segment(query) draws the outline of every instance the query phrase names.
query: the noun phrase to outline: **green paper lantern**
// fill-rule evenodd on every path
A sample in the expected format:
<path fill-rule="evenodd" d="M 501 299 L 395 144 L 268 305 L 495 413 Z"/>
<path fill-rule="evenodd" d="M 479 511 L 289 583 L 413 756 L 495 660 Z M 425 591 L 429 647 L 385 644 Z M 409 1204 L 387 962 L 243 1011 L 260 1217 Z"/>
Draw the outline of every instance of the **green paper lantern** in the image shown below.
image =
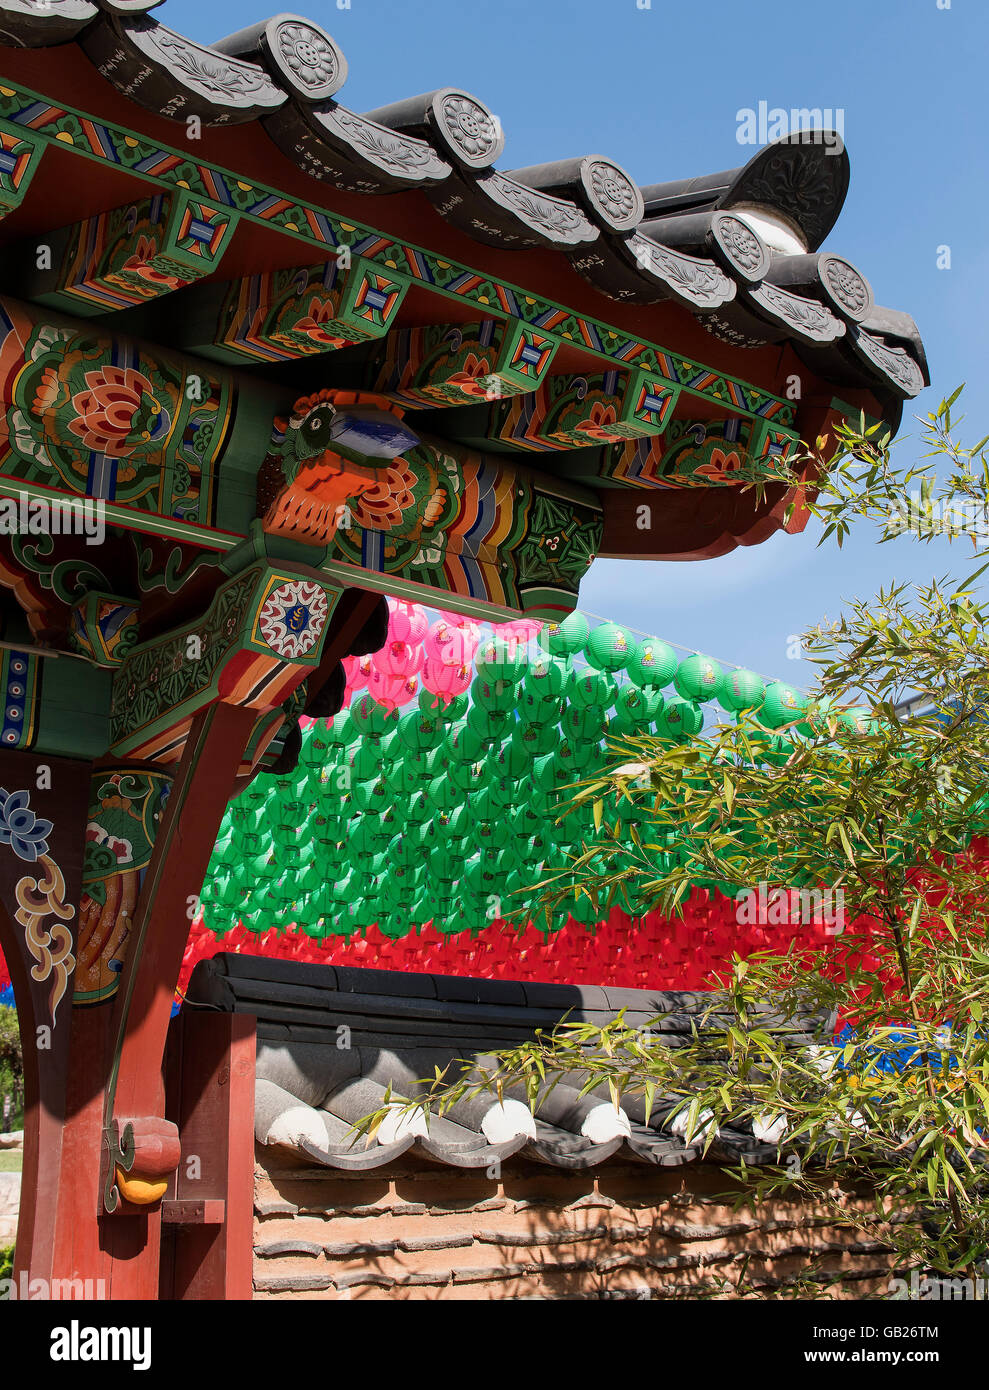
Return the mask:
<path fill-rule="evenodd" d="M 487 864 L 478 859 L 474 859 L 467 863 L 463 875 L 463 880 L 469 891 L 482 899 L 487 895 L 495 893 L 498 880 L 496 875 Z"/>
<path fill-rule="evenodd" d="M 600 745 L 595 742 L 574 742 L 574 762 L 581 778 L 587 778 L 603 768 L 606 761 L 605 755 Z"/>
<path fill-rule="evenodd" d="M 553 726 L 558 723 L 562 709 L 562 700 L 558 696 L 543 698 L 523 688 L 520 696 L 517 709 L 520 722 L 538 727 Z"/>
<path fill-rule="evenodd" d="M 360 736 L 373 735 L 379 736 L 391 731 L 394 726 L 394 720 L 389 718 L 389 711 L 375 701 L 371 695 L 365 692 L 359 699 L 350 705 L 350 720 L 353 733 Z"/>
<path fill-rule="evenodd" d="M 473 822 L 471 818 L 469 807 L 461 801 L 454 810 L 439 819 L 437 827 L 440 837 L 448 842 L 459 841 L 469 834 Z"/>
<path fill-rule="evenodd" d="M 400 740 L 407 750 L 414 752 L 427 752 L 438 746 L 445 737 L 446 731 L 442 721 L 433 715 L 424 713 L 418 709 L 412 709 L 403 714 L 399 721 L 398 730 Z"/>
<path fill-rule="evenodd" d="M 571 758 L 565 770 L 562 770 L 554 752 L 537 759 L 533 766 L 532 775 L 534 786 L 546 793 L 553 794 L 557 792 L 561 784 L 569 775 Z"/>
<path fill-rule="evenodd" d="M 552 751 L 555 746 L 559 736 L 554 723 L 540 724 L 524 722 L 520 720 L 513 732 L 511 738 L 512 745 L 522 751 L 527 765 L 530 765 L 534 758 Z"/>
<path fill-rule="evenodd" d="M 426 789 L 426 797 L 438 811 L 451 812 L 457 808 L 461 801 L 463 793 L 447 776 L 439 775 L 430 781 Z"/>
<path fill-rule="evenodd" d="M 506 713 L 515 709 L 518 702 L 519 692 L 512 682 L 498 678 L 491 678 L 478 674 L 471 686 L 470 692 L 473 703 L 488 711 Z"/>
<path fill-rule="evenodd" d="M 683 699 L 696 702 L 702 702 L 713 698 L 719 689 L 723 673 L 721 667 L 710 658 L 700 655 L 692 655 L 681 662 L 677 668 L 674 679 L 674 685 L 677 692 Z"/>
<path fill-rule="evenodd" d="M 559 782 L 565 784 L 569 781 L 577 780 L 582 752 L 582 746 L 564 738 L 552 756 L 555 772 Z"/>
<path fill-rule="evenodd" d="M 389 843 L 386 856 L 395 867 L 396 871 L 400 869 L 403 873 L 407 870 L 413 868 L 421 863 L 422 855 L 421 849 L 415 838 L 404 832 L 395 836 Z"/>
<path fill-rule="evenodd" d="M 775 729 L 795 721 L 803 712 L 807 703 L 807 699 L 787 683 L 775 682 L 767 687 L 765 696 L 758 712 L 758 720 L 764 727 Z"/>
<path fill-rule="evenodd" d="M 407 801 L 405 809 L 405 817 L 410 833 L 418 833 L 419 828 L 424 824 L 431 821 L 433 814 L 433 807 L 421 791 L 416 793 Z"/>
<path fill-rule="evenodd" d="M 494 802 L 504 809 L 514 809 L 519 803 L 524 793 L 517 779 L 508 776 L 500 777 L 490 776 L 486 790 Z"/>
<path fill-rule="evenodd" d="M 445 751 L 451 762 L 474 763 L 480 760 L 485 750 L 485 741 L 475 728 L 464 722 L 450 731 L 440 749 Z"/>
<path fill-rule="evenodd" d="M 391 804 L 393 794 L 392 790 L 385 781 L 380 779 L 375 782 L 358 782 L 353 789 L 353 797 L 354 805 L 362 812 L 380 812 Z"/>
<path fill-rule="evenodd" d="M 592 630 L 584 646 L 584 653 L 589 664 L 600 671 L 613 672 L 623 669 L 630 658 L 634 655 L 636 645 L 632 636 L 625 628 L 613 623 L 604 623 Z"/>
<path fill-rule="evenodd" d="M 536 700 L 551 700 L 559 697 L 563 689 L 568 670 L 567 663 L 544 653 L 540 653 L 530 664 L 524 676 L 523 689 Z"/>
<path fill-rule="evenodd" d="M 403 758 L 393 762 L 384 768 L 384 780 L 397 798 L 408 798 L 421 788 L 424 780 L 416 766 L 408 766 Z"/>
<path fill-rule="evenodd" d="M 489 775 L 495 778 L 505 778 L 515 781 L 528 773 L 531 763 L 531 759 L 523 743 L 515 740 L 514 733 L 510 739 L 489 753 L 486 760 Z"/>
<path fill-rule="evenodd" d="M 376 740 L 368 738 L 364 740 L 350 761 L 350 765 L 356 781 L 378 780 L 382 775 L 384 764 L 380 745 Z"/>
<path fill-rule="evenodd" d="M 300 843 L 300 827 L 294 823 L 277 823 L 271 827 L 271 837 L 274 843 L 280 848 L 295 851 Z"/>
<path fill-rule="evenodd" d="M 663 697 L 657 690 L 628 683 L 619 691 L 615 704 L 615 713 L 610 720 L 608 726 L 608 734 L 634 734 L 643 732 L 656 720 L 663 706 Z"/>
<path fill-rule="evenodd" d="M 483 787 L 485 776 L 485 764 L 480 761 L 472 763 L 451 762 L 446 772 L 446 777 L 462 798 L 466 795 L 479 790 Z"/>
<path fill-rule="evenodd" d="M 609 709 L 614 703 L 618 692 L 617 684 L 611 676 L 602 671 L 591 669 L 575 669 L 568 673 L 565 688 L 565 694 L 568 702 L 573 705 L 584 706 L 598 706 L 605 710 Z"/>
<path fill-rule="evenodd" d="M 504 817 L 505 805 L 501 798 L 493 796 L 490 786 L 484 785 L 481 791 L 471 797 L 469 805 L 472 816 L 475 822 L 489 824 L 499 821 Z"/>
<path fill-rule="evenodd" d="M 565 737 L 575 742 L 600 742 L 607 720 L 605 709 L 601 706 L 593 705 L 583 706 L 574 704 L 567 707 L 561 720 L 561 727 Z"/>
<path fill-rule="evenodd" d="M 739 712 L 750 709 L 757 709 L 765 699 L 766 685 L 756 673 L 745 669 L 738 669 L 724 672 L 717 694 L 717 699 L 724 709 L 733 712 Z"/>
<path fill-rule="evenodd" d="M 514 686 L 520 681 L 525 673 L 528 662 L 526 649 L 523 644 L 495 636 L 482 641 L 477 651 L 475 661 L 478 679 L 487 682 L 506 682 Z"/>
<path fill-rule="evenodd" d="M 494 817 L 483 821 L 478 819 L 474 834 L 474 840 L 478 848 L 486 853 L 499 851 L 511 840 L 510 829 L 505 816 L 503 807 L 496 807 L 498 814 Z"/>
<path fill-rule="evenodd" d="M 370 860 L 377 851 L 377 838 L 371 823 L 371 817 L 362 817 L 352 824 L 348 836 L 352 859 L 362 860 Z"/>
<path fill-rule="evenodd" d="M 661 689 L 670 683 L 677 671 L 678 659 L 675 650 L 668 644 L 655 637 L 649 637 L 638 642 L 633 652 L 626 663 L 626 670 L 630 678 L 635 684 L 648 689 Z"/>
<path fill-rule="evenodd" d="M 527 841 L 544 829 L 544 819 L 533 811 L 529 804 L 524 804 L 513 814 L 510 820 L 510 831 L 514 840 L 522 839 Z"/>
<path fill-rule="evenodd" d="M 674 697 L 666 701 L 665 705 L 656 722 L 659 733 L 663 736 L 680 739 L 698 735 L 703 727 L 704 718 L 702 710 L 692 702 Z"/>
<path fill-rule="evenodd" d="M 344 709 L 325 722 L 322 737 L 327 744 L 334 747 L 341 747 L 346 743 L 348 735 L 348 727 L 350 723 L 350 709 Z"/>
<path fill-rule="evenodd" d="M 423 687 L 418 694 L 418 707 L 423 713 L 443 720 L 448 724 L 461 719 L 466 715 L 469 703 L 466 695 L 462 694 L 451 697 L 448 704 L 444 706 L 440 697 Z"/>
<path fill-rule="evenodd" d="M 505 738 L 509 736 L 514 725 L 514 721 L 509 714 L 487 709 L 476 704 L 471 707 L 467 717 L 468 727 L 487 744 L 493 741 L 501 742 Z"/>
<path fill-rule="evenodd" d="M 582 894 L 576 899 L 566 904 L 565 912 L 577 922 L 586 927 L 593 926 L 607 916 L 607 910 L 602 908 L 600 911 L 596 909 L 590 899 Z M 566 922 L 560 922 L 557 926 L 562 926 Z"/>
<path fill-rule="evenodd" d="M 378 817 L 378 822 L 380 829 L 380 837 L 386 841 L 391 839 L 402 827 L 405 815 L 400 815 L 398 808 L 393 805 L 389 806 L 381 811 Z"/>
<path fill-rule="evenodd" d="M 543 628 L 542 634 L 550 653 L 557 656 L 568 656 L 574 654 L 583 648 L 588 638 L 590 629 L 587 619 L 581 614 L 575 611 L 558 624 L 550 623 Z"/>
<path fill-rule="evenodd" d="M 325 764 L 334 761 L 340 745 L 331 745 L 319 737 L 315 736 L 315 730 L 311 730 L 307 736 L 304 735 L 299 757 L 299 767 L 309 770 L 318 770 Z M 266 797 L 277 785 L 276 781 L 273 787 L 266 790 Z"/>
<path fill-rule="evenodd" d="M 813 737 L 826 738 L 830 736 L 829 719 L 838 719 L 840 712 L 829 698 L 809 699 L 804 708 L 804 716 L 796 726 L 799 733 L 809 738 Z"/>

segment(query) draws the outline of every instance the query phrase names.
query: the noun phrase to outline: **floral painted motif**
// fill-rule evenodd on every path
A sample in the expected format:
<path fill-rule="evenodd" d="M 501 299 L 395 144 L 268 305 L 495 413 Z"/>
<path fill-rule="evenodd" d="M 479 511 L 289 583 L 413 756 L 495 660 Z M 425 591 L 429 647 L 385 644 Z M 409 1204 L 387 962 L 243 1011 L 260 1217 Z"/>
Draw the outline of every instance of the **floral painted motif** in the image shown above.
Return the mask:
<path fill-rule="evenodd" d="M 478 358 L 474 353 L 469 353 L 461 369 L 448 377 L 448 385 L 456 387 L 466 395 L 486 399 L 490 389 L 491 366 L 486 358 Z"/>
<path fill-rule="evenodd" d="M 292 334 L 278 334 L 274 335 L 279 341 L 283 341 L 289 346 L 293 346 L 293 334 L 302 334 L 320 347 L 331 348 L 340 346 L 345 340 L 328 332 L 326 326 L 336 319 L 336 306 L 330 298 L 322 299 L 314 296 L 309 305 L 309 312 L 297 321 L 292 330 Z"/>
<path fill-rule="evenodd" d="M 76 1004 L 93 1004 L 110 998 L 116 991 L 129 946 L 133 916 L 171 786 L 171 777 L 163 772 L 146 773 L 137 769 L 95 773 L 86 831 L 77 948 L 78 962 L 74 985 Z"/>
<path fill-rule="evenodd" d="M 731 481 L 731 476 L 742 469 L 742 459 L 738 451 L 725 452 L 719 448 L 713 448 L 709 460 L 699 465 L 694 471 L 695 477 L 704 478 L 713 483 L 726 483 Z"/>
<path fill-rule="evenodd" d="M 124 261 L 119 273 L 109 273 L 104 278 L 110 283 L 148 298 L 154 297 L 163 292 L 179 289 L 189 284 L 190 280 L 164 273 L 153 264 L 158 254 L 158 247 L 155 239 L 140 235 L 135 252 Z M 146 283 L 143 287 L 135 284 L 135 278 Z"/>
<path fill-rule="evenodd" d="M 167 436 L 171 422 L 162 402 L 155 396 L 152 384 L 139 370 L 109 366 L 85 373 L 86 389 L 73 396 L 72 403 L 79 417 L 69 423 L 70 432 L 80 438 L 86 447 L 118 459 L 127 458 L 139 444 L 161 439 Z M 36 399 L 45 394 L 45 386 L 52 373 L 46 372 Z"/>
<path fill-rule="evenodd" d="M 6 436 L 0 432 L 0 471 L 19 478 L 169 516 L 209 523 L 212 519 L 215 493 L 214 465 L 225 444 L 231 417 L 231 384 L 205 367 L 164 351 L 153 353 L 128 340 L 109 337 L 91 326 L 77 332 L 26 319 L 22 369 L 14 371 L 6 415 Z M 201 383 L 197 393 L 186 389 L 194 373 Z"/>
<path fill-rule="evenodd" d="M 589 419 L 578 422 L 575 427 L 577 431 L 599 440 L 612 443 L 620 437 L 613 427 L 617 424 L 617 411 L 612 405 L 608 405 L 595 401 L 591 406 Z"/>
<path fill-rule="evenodd" d="M 61 869 L 46 853 L 38 861 L 37 869 L 21 878 L 15 888 L 16 911 L 15 919 L 24 929 L 25 943 L 36 963 L 31 970 L 32 978 L 39 982 L 52 981 L 47 1000 L 51 1024 L 55 1026 L 58 1007 L 65 994 L 76 964 L 71 930 L 67 924 L 75 915 L 75 908 L 66 902 L 66 885 Z"/>
<path fill-rule="evenodd" d="M 26 789 L 10 793 L 0 787 L 0 844 L 9 845 L 19 859 L 37 866 L 18 880 L 15 886 L 13 920 L 24 929 L 24 941 L 36 964 L 31 969 L 32 978 L 39 983 L 52 979 L 48 1000 L 51 1022 L 55 1024 L 57 1008 L 66 991 L 75 963 L 72 934 L 66 923 L 75 915 L 75 909 L 66 903 L 66 885 L 60 868 L 49 856 L 48 837 L 53 829 L 53 823 L 36 815 L 29 807 L 30 793 Z"/>
<path fill-rule="evenodd" d="M 49 852 L 48 838 L 53 828 L 53 822 L 38 817 L 29 809 L 30 793 L 26 790 L 9 793 L 0 787 L 0 844 L 10 845 L 16 855 L 23 860 L 34 863 Z"/>

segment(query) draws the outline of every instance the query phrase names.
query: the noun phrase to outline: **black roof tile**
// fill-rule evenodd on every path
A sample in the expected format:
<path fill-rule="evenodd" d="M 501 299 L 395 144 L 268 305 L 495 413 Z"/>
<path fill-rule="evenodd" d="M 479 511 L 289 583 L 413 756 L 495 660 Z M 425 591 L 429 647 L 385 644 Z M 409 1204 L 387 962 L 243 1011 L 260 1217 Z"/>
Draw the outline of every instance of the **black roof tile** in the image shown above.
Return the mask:
<path fill-rule="evenodd" d="M 582 1133 L 593 1111 L 610 1104 L 602 1090 L 579 1094 L 589 1075 L 579 1069 L 563 1076 L 535 1108 L 535 1140 L 522 1134 L 491 1145 L 482 1130 L 487 1112 L 497 1105 L 495 1094 L 466 1098 L 442 1116 L 431 1112 L 426 1136 L 410 1134 L 390 1145 L 355 1135 L 352 1124 L 385 1103 L 386 1089 L 397 1104 L 420 1093 L 439 1067 L 452 1080 L 468 1069 L 492 1067 L 492 1050 L 521 1043 L 565 1018 L 589 1018 L 603 1025 L 624 1008 L 626 1021 L 641 1024 L 657 1017 L 665 1046 L 685 1041 L 692 1023 L 702 1029 L 724 1026 L 721 994 L 456 979 L 449 977 L 300 964 L 222 954 L 197 965 L 187 991 L 188 1002 L 255 1014 L 258 1019 L 258 1078 L 272 1085 L 258 1091 L 259 1140 L 286 1111 L 307 1106 L 326 1133 L 326 1143 L 302 1137 L 293 1148 L 297 1158 L 332 1169 L 369 1172 L 406 1153 L 455 1167 L 482 1167 L 515 1156 L 571 1170 L 588 1169 L 619 1153 L 639 1163 L 670 1167 L 702 1158 L 703 1143 L 684 1144 L 666 1125 L 683 1099 L 657 1095 L 646 1125 L 644 1097 L 629 1095 L 623 1106 L 630 1130 L 597 1142 Z M 707 1162 L 776 1162 L 779 1151 L 757 1141 L 747 1129 L 725 1128 L 708 1147 Z M 759 1021 L 795 1047 L 829 1035 L 828 1021 L 798 1020 L 796 1029 L 784 1030 L 781 1020 L 766 1009 Z M 594 1116 L 598 1134 L 608 1135 L 609 1116 Z M 351 1029 L 347 1047 L 339 1047 L 341 1020 Z M 518 1087 L 507 1090 L 505 1099 L 525 1099 Z M 285 1023 L 286 1016 L 307 1021 Z"/>
<path fill-rule="evenodd" d="M 640 187 L 620 165 L 603 155 L 578 156 L 504 172 L 493 167 L 505 144 L 500 122 L 480 99 L 453 86 L 392 102 L 362 115 L 337 100 L 347 76 L 347 61 L 333 38 L 317 23 L 285 13 L 204 47 L 160 24 L 152 0 L 64 0 L 28 8 L 21 0 L 0 0 L 0 44 L 40 48 L 76 41 L 116 89 L 155 114 L 182 123 L 195 114 L 207 125 L 253 124 L 305 173 L 329 187 L 373 196 L 419 188 L 448 222 L 479 242 L 509 249 L 554 248 L 605 296 L 645 303 L 674 300 L 695 314 L 715 335 L 738 345 L 790 341 L 830 383 L 848 381 L 874 390 L 893 414 L 893 404 L 914 395 L 930 380 L 917 330 L 904 330 L 898 313 L 874 306 L 864 328 L 855 328 L 872 291 L 860 272 L 806 282 L 807 267 L 839 216 L 849 184 L 849 158 L 837 131 L 797 131 L 762 148 L 742 167 Z M 793 283 L 808 283 L 808 293 L 793 292 Z"/>

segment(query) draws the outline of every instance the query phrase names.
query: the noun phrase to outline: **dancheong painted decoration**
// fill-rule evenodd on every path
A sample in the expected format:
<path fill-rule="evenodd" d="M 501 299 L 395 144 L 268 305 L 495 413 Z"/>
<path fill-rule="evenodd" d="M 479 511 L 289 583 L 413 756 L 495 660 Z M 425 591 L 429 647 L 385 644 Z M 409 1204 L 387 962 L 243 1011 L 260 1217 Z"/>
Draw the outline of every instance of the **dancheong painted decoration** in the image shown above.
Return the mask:
<path fill-rule="evenodd" d="M 791 134 L 728 173 L 643 186 L 599 154 L 503 169 L 501 125 L 481 99 L 452 86 L 359 112 L 345 104 L 346 59 L 331 35 L 298 15 L 281 15 L 205 47 L 170 29 L 156 0 L 0 0 L 0 671 L 5 697 L 0 750 L 0 934 L 25 1038 L 44 1028 L 50 1046 L 27 1049 L 26 1151 L 17 1268 L 39 1278 L 103 1278 L 111 1298 L 156 1299 L 164 1267 L 177 1294 L 243 1296 L 251 1227 L 224 1160 L 192 1194 L 175 1175 L 199 1113 L 188 1097 L 224 1071 L 216 1041 L 184 1055 L 183 1101 L 161 1074 L 172 999 L 219 828 L 239 825 L 254 788 L 294 776 L 316 741 L 299 730 L 341 711 L 345 668 L 386 643 L 386 594 L 472 622 L 560 623 L 577 608 L 581 580 L 597 557 L 702 560 L 803 527 L 807 516 L 780 470 L 854 414 L 898 426 L 903 405 L 928 382 L 923 344 L 909 315 L 877 304 L 865 275 L 822 243 L 835 226 L 848 187 L 849 161 L 838 135 Z M 223 898 L 231 868 L 222 854 L 206 894 Z"/>

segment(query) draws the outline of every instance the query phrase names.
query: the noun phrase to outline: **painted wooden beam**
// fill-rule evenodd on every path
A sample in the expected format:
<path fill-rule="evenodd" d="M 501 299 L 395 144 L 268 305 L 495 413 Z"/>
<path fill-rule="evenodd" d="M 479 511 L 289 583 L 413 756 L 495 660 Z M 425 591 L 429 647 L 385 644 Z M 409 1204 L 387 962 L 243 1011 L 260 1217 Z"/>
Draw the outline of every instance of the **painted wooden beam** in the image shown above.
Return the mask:
<path fill-rule="evenodd" d="M 550 376 L 534 393 L 491 406 L 490 438 L 530 451 L 560 451 L 661 434 L 676 406 L 679 390 L 656 375 L 636 370 L 616 370 L 602 373 Z"/>
<path fill-rule="evenodd" d="M 23 296 L 36 303 L 86 317 L 129 309 L 168 295 L 216 272 L 233 236 L 239 213 L 187 191 L 151 195 L 15 245 L 7 250 L 7 274 Z"/>
<path fill-rule="evenodd" d="M 398 404 L 412 408 L 462 406 L 481 400 L 491 401 L 533 391 L 546 379 L 557 345 L 553 338 L 513 317 L 503 320 L 488 319 L 465 325 L 436 325 L 397 330 L 389 335 L 383 349 L 369 365 L 366 381 L 369 389 L 392 398 Z"/>

